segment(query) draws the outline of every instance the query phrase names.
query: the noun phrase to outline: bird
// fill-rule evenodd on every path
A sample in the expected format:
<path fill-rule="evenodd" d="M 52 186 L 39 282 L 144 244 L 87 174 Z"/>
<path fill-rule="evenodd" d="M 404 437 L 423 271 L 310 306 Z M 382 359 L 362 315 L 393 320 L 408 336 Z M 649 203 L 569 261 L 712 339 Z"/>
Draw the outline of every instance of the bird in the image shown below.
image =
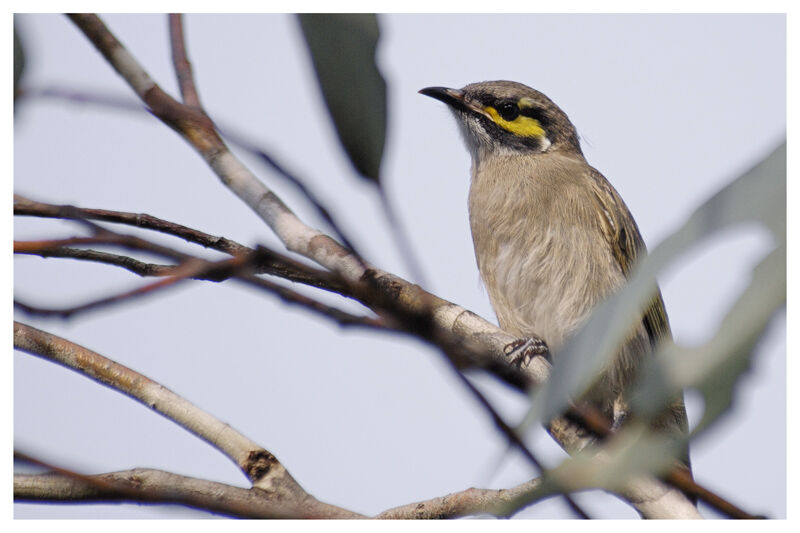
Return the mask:
<path fill-rule="evenodd" d="M 454 114 L 471 157 L 471 179 L 468 201 L 470 226 L 478 269 L 501 328 L 520 340 L 507 346 L 507 352 L 525 358 L 548 350 L 554 359 L 567 340 L 588 318 L 592 310 L 627 281 L 635 265 L 646 252 L 640 231 L 626 204 L 608 180 L 585 160 L 577 131 L 565 112 L 543 93 L 514 81 L 489 81 L 468 84 L 462 88 L 427 87 L 418 92 L 445 103 Z M 671 339 L 671 331 L 661 292 L 658 288 L 625 343 L 582 398 L 610 419 L 617 430 L 629 415 L 624 393 L 636 378 L 637 370 L 658 344 Z M 678 396 L 651 425 L 669 438 L 684 437 L 689 429 L 682 395 Z M 687 444 L 678 458 L 683 467 L 690 468 Z"/>

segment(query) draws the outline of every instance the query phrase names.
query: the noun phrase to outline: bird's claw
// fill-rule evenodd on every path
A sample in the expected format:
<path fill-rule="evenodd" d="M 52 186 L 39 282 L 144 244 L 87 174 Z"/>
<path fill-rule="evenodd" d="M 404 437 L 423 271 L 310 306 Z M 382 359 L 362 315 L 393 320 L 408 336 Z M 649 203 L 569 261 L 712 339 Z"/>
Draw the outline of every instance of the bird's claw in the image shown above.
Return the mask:
<path fill-rule="evenodd" d="M 511 361 L 511 363 L 519 367 L 527 366 L 533 357 L 539 355 L 544 355 L 549 361 L 550 357 L 549 349 L 546 343 L 541 339 L 534 337 L 528 337 L 515 340 L 504 347 L 504 353 Z"/>

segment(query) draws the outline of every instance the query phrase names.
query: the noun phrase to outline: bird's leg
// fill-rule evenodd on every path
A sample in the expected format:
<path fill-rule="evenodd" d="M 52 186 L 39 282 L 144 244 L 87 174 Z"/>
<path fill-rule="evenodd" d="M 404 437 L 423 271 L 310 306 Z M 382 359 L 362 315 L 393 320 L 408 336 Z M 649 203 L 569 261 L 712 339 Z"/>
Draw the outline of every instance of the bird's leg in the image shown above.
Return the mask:
<path fill-rule="evenodd" d="M 504 348 L 505 355 L 511 359 L 511 363 L 519 367 L 527 366 L 532 358 L 537 355 L 541 355 L 550 361 L 550 353 L 547 344 L 541 339 L 534 337 L 526 337 L 514 341 L 508 344 Z"/>

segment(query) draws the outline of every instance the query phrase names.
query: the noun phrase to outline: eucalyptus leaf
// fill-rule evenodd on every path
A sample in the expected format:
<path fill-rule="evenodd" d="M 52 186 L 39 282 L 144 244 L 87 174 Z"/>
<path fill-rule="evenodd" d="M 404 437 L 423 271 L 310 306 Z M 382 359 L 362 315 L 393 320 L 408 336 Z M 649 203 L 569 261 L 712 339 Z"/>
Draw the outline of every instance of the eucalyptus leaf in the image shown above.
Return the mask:
<path fill-rule="evenodd" d="M 649 419 L 656 416 L 666 402 L 688 387 L 697 388 L 703 395 L 705 407 L 702 419 L 694 429 L 693 434 L 699 433 L 726 411 L 731 404 L 736 382 L 750 368 L 750 360 L 755 347 L 775 313 L 786 304 L 786 246 L 782 245 L 773 251 L 755 268 L 752 281 L 728 312 L 714 336 L 707 343 L 691 348 L 674 345 L 665 346 L 644 368 L 641 382 L 635 389 L 631 397 L 631 409 L 639 415 Z"/>
<path fill-rule="evenodd" d="M 386 85 L 375 63 L 375 52 L 380 33 L 376 16 L 372 14 L 300 14 L 299 20 L 313 63 L 323 96 L 341 142 L 352 163 L 361 175 L 380 184 L 380 169 L 385 141 L 387 116 Z"/>
<path fill-rule="evenodd" d="M 13 34 L 13 57 L 14 63 L 13 68 L 14 98 L 16 98 L 19 88 L 19 83 L 25 70 L 26 58 L 22 41 L 19 36 L 17 25 L 14 23 Z"/>
<path fill-rule="evenodd" d="M 539 499 L 547 494 L 591 488 L 602 488 L 614 491 L 622 490 L 631 477 L 659 474 L 672 465 L 674 459 L 682 454 L 687 437 L 665 439 L 663 435 L 649 429 L 649 421 L 659 414 L 664 405 L 687 387 L 695 387 L 703 393 L 706 407 L 702 420 L 692 432 L 694 436 L 704 430 L 730 406 L 736 382 L 748 368 L 753 349 L 774 314 L 786 302 L 786 248 L 782 245 L 769 254 L 755 269 L 753 280 L 723 320 L 716 334 L 702 346 L 687 348 L 672 344 L 666 346 L 644 367 L 642 380 L 635 389 L 630 399 L 631 410 L 636 413 L 636 421 L 625 425 L 614 437 L 600 447 L 566 460 L 546 475 L 541 485 L 526 497 Z M 595 453 L 603 460 L 594 460 Z"/>
<path fill-rule="evenodd" d="M 541 479 L 541 483 L 509 503 L 509 508 L 504 511 L 509 514 L 528 504 L 556 494 L 599 488 L 624 494 L 635 480 L 667 471 L 672 465 L 673 458 L 679 451 L 679 442 L 665 440 L 642 423 L 632 423 L 626 425 L 622 431 L 606 442 L 600 447 L 588 449 L 564 460 L 556 467 L 545 472 Z M 670 515 L 671 518 L 697 518 L 696 513 L 679 516 Z"/>

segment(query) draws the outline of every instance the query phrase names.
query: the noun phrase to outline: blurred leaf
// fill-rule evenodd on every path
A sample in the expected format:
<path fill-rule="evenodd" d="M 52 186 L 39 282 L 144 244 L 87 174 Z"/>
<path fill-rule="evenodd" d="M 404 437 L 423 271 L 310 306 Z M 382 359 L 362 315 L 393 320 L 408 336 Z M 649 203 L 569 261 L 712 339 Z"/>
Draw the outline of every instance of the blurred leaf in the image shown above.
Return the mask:
<path fill-rule="evenodd" d="M 750 358 L 758 341 L 762 336 L 774 314 L 786 304 L 786 246 L 782 245 L 770 253 L 755 269 L 752 281 L 724 318 L 715 335 L 706 343 L 700 346 L 689 348 L 673 345 L 665 346 L 656 357 L 649 361 L 642 373 L 642 380 L 633 393 L 630 406 L 635 413 L 651 418 L 658 414 L 664 404 L 684 389 L 690 387 L 698 389 L 703 395 L 705 406 L 702 420 L 692 432 L 696 435 L 727 410 L 731 403 L 736 382 L 750 368 Z"/>
<path fill-rule="evenodd" d="M 624 488 L 626 480 L 639 475 L 662 473 L 682 453 L 686 438 L 666 438 L 648 428 L 649 421 L 660 413 L 663 406 L 684 388 L 695 387 L 703 393 L 706 408 L 702 419 L 691 434 L 695 435 L 705 429 L 730 406 L 736 382 L 750 366 L 750 357 L 756 344 L 776 311 L 784 305 L 786 300 L 786 247 L 781 245 L 766 257 L 754 270 L 753 280 L 724 319 L 714 337 L 702 346 L 687 348 L 672 344 L 664 347 L 643 369 L 643 378 L 632 394 L 630 407 L 637 415 L 636 421 L 627 424 L 611 439 L 597 450 L 568 459 L 547 475 L 537 491 L 526 496 L 537 499 L 564 489 L 577 490 L 596 487 L 614 491 Z M 591 458 L 598 450 L 605 459 L 597 462 Z"/>
<path fill-rule="evenodd" d="M 624 494 L 630 487 L 630 481 L 640 477 L 663 473 L 673 465 L 673 459 L 680 449 L 678 442 L 665 440 L 662 436 L 653 432 L 645 424 L 634 422 L 625 425 L 622 431 L 603 443 L 601 447 L 592 447 L 564 460 L 556 467 L 545 472 L 539 485 L 509 502 L 505 513 L 510 514 L 516 510 L 531 503 L 556 494 L 599 488 Z"/>
<path fill-rule="evenodd" d="M 300 14 L 299 19 L 323 95 L 337 131 L 339 138 L 351 161 L 360 174 L 378 183 L 381 163 L 384 148 L 387 116 L 386 85 L 375 63 L 375 49 L 380 34 L 375 14 Z"/>
<path fill-rule="evenodd" d="M 23 45 L 18 33 L 17 25 L 14 23 L 13 34 L 14 69 L 13 75 L 14 87 L 14 98 L 16 98 L 18 92 L 19 84 L 25 68 L 25 55 Z"/>
<path fill-rule="evenodd" d="M 695 211 L 684 226 L 661 243 L 639 266 L 628 284 L 597 308 L 586 323 L 568 342 L 556 359 L 548 382 L 534 391 L 526 424 L 539 420 L 547 420 L 563 411 L 571 398 L 580 396 L 592 382 L 602 368 L 612 359 L 634 323 L 640 320 L 641 311 L 655 290 L 657 273 L 679 256 L 713 234 L 730 226 L 747 222 L 762 223 L 769 227 L 780 247 L 785 242 L 786 220 L 786 147 L 784 143 L 760 163 L 725 187 Z M 775 294 L 781 291 L 780 272 L 774 258 L 757 275 L 758 286 L 753 291 L 764 290 L 764 277 L 775 276 L 764 300 L 748 291 L 738 305 L 755 307 L 746 313 L 740 309 L 732 310 L 735 327 L 741 327 L 741 320 L 752 320 L 754 325 L 745 335 L 754 335 L 775 311 Z M 710 357 L 711 361 L 699 361 L 691 367 L 691 374 L 698 379 L 704 374 L 702 365 L 724 366 L 726 360 L 738 359 L 737 347 L 730 344 L 731 338 L 723 348 L 730 350 L 726 355 L 711 349 L 707 352 L 693 354 L 695 358 Z M 730 360 L 730 374 L 725 374 L 724 385 L 732 387 L 742 368 Z M 691 386 L 688 374 L 666 388 Z M 755 340 L 748 337 L 744 349 L 750 349 Z M 718 407 L 721 395 L 708 398 Z M 722 396 L 730 394 L 731 390 L 719 391 Z M 785 269 L 782 283 L 785 291 Z"/>

